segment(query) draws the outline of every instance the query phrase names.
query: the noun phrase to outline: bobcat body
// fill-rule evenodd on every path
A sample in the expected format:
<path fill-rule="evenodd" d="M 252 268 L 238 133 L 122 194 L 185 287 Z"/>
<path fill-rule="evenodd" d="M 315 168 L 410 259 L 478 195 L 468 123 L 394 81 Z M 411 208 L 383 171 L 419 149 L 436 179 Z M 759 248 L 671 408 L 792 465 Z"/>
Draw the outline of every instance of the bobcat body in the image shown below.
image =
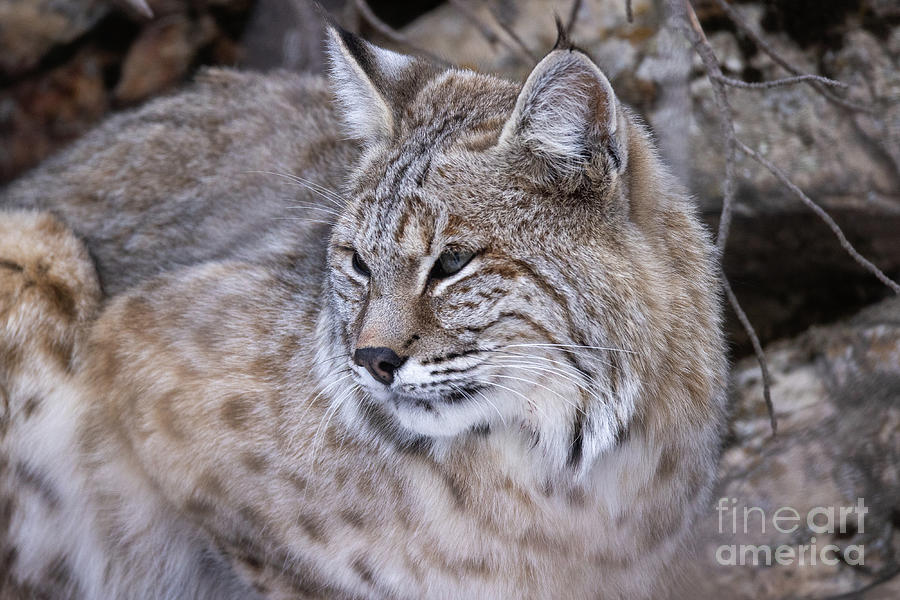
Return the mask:
<path fill-rule="evenodd" d="M 658 598 L 710 489 L 719 446 L 726 375 L 714 252 L 687 196 L 658 161 L 648 135 L 589 58 L 562 40 L 521 85 L 462 70 L 447 70 L 369 45 L 348 34 L 330 31 L 335 103 L 320 80 L 210 71 L 192 89 L 122 115 L 6 191 L 0 215 L 0 409 L 0 589 L 6 597 L 103 598 Z"/>

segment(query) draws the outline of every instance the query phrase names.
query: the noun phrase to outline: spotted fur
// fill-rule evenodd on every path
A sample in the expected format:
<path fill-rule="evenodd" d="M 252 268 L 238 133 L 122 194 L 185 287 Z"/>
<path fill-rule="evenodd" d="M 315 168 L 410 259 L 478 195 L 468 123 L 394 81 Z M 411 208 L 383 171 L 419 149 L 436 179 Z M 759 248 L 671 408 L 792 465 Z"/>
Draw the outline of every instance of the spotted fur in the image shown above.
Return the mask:
<path fill-rule="evenodd" d="M 6 206 L 36 206 L 58 212 L 94 253 L 109 298 L 98 318 L 99 288 L 86 252 L 69 232 L 45 214 L 2 212 L 0 226 L 13 230 L 26 218 L 19 243 L 0 245 L 0 306 L 1 324 L 4 408 L 0 441 L 0 525 L 0 590 L 21 593 L 44 585 L 55 598 L 656 598 L 665 593 L 665 580 L 709 491 L 719 444 L 725 365 L 713 249 L 688 196 L 660 164 L 648 134 L 589 57 L 565 43 L 550 52 L 522 85 L 459 69 L 444 69 L 381 49 L 334 29 L 330 41 L 335 102 L 323 108 L 319 82 L 218 72 L 189 92 L 120 118 L 118 134 L 111 125 L 7 192 Z M 264 215 L 277 213 L 271 179 L 242 177 L 223 197 L 218 195 L 243 131 L 281 165 L 264 170 L 303 177 L 293 194 L 312 221 L 263 229 L 250 208 L 258 195 Z M 121 145 L 193 122 L 197 138 L 167 155 L 122 154 Z M 360 347 L 388 348 L 403 360 L 387 386 L 353 359 Z M 450 277 L 432 278 L 434 264 L 448 248 L 473 254 L 471 261 Z M 264 136 L 292 129 L 317 141 L 266 145 Z M 232 124 L 218 117 L 255 93 L 248 118 Z M 119 147 L 85 167 L 77 161 L 110 141 Z M 37 224 L 47 222 L 64 252 L 42 244 Z M 311 122 L 290 100 L 305 99 L 319 121 Z M 136 169 L 111 193 L 122 162 Z M 330 170 L 308 166 L 314 146 Z M 192 171 L 175 164 L 191 153 L 197 158 Z M 103 224 L 108 208 L 119 203 L 122 214 Z M 224 110 L 214 102 L 225 89 L 231 95 Z"/>

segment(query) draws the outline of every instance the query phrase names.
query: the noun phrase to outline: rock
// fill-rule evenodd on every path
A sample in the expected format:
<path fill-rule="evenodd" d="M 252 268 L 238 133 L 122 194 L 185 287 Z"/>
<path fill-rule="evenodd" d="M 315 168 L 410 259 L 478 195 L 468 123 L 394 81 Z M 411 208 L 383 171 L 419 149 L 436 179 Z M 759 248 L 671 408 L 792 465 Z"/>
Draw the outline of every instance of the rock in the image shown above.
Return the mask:
<path fill-rule="evenodd" d="M 425 14 L 406 27 L 403 32 L 416 45 L 445 58 L 452 63 L 500 74 L 513 79 L 524 79 L 534 63 L 519 50 L 511 38 L 497 23 L 504 22 L 525 44 L 532 55 L 542 57 L 556 42 L 555 13 L 566 21 L 570 6 L 549 0 L 468 2 L 460 0 L 479 21 L 486 25 L 493 36 L 490 40 L 463 10 L 449 3 Z M 635 0 L 632 7 L 637 20 L 633 25 L 627 22 L 624 3 L 619 0 L 588 0 L 581 3 L 573 35 L 579 46 L 589 50 L 614 83 L 620 75 L 629 76 L 637 66 L 643 45 L 656 31 L 652 23 L 660 18 L 651 0 Z"/>
<path fill-rule="evenodd" d="M 795 334 L 812 324 L 832 322 L 853 313 L 856 309 L 891 295 L 891 291 L 851 259 L 838 243 L 831 231 L 807 209 L 792 202 L 793 208 L 765 214 L 735 215 L 724 263 L 733 287 L 754 326 L 764 342 Z M 890 211 L 832 210 L 832 216 L 842 225 L 854 246 L 865 256 L 873 257 L 881 268 L 896 275 L 900 269 L 900 214 Z M 747 336 L 728 310 L 730 339 L 735 357 L 751 352 Z M 714 228 L 718 225 L 718 214 L 707 215 L 707 222 Z"/>
<path fill-rule="evenodd" d="M 827 209 L 881 210 L 900 211 L 900 176 L 895 161 L 886 158 L 895 153 L 896 142 L 884 135 L 886 127 L 874 125 L 872 135 L 862 133 L 857 121 L 861 116 L 851 114 L 829 102 L 809 85 L 793 85 L 761 91 L 732 89 L 729 94 L 738 137 L 790 175 L 793 181 Z M 826 74 L 844 80 L 854 88 L 847 99 L 877 107 L 877 122 L 884 123 L 889 116 L 886 110 L 900 101 L 900 79 L 895 75 L 900 64 L 865 32 L 848 34 L 848 45 L 829 61 L 835 72 Z M 711 84 L 704 77 L 692 80 L 691 93 L 694 103 L 691 143 L 695 157 L 692 163 L 691 185 L 708 210 L 718 210 L 720 204 L 724 155 L 720 141 L 718 114 L 713 103 Z M 739 199 L 738 209 L 748 214 L 777 213 L 797 203 L 794 197 L 761 166 L 749 159 L 742 159 L 738 166 L 741 179 L 746 182 Z M 782 34 L 768 34 L 767 39 L 785 58 L 810 73 L 817 73 L 814 57 L 803 53 Z M 765 55 L 758 53 L 747 63 L 766 80 L 787 76 Z M 719 33 L 720 39 L 733 34 Z M 874 88 L 873 83 L 881 84 L 881 89 Z"/>
<path fill-rule="evenodd" d="M 701 543 L 693 564 L 701 590 L 691 590 L 692 597 L 719 598 L 724 589 L 734 599 L 827 598 L 868 589 L 860 598 L 897 598 L 900 581 L 887 579 L 900 571 L 900 298 L 878 304 L 839 324 L 814 328 L 795 339 L 774 344 L 766 350 L 774 380 L 772 394 L 779 422 L 778 437 L 772 437 L 762 395 L 759 371 L 754 359 L 745 359 L 733 367 L 730 437 L 719 468 L 720 479 L 713 501 L 699 527 Z M 774 549 L 784 545 L 793 549 L 796 558 L 781 564 L 774 557 L 767 567 L 763 549 L 759 566 L 751 564 L 755 549 L 741 551 L 742 544 Z M 816 561 L 813 565 L 807 548 L 805 565 L 800 564 L 798 547 L 816 545 Z M 842 526 L 840 507 L 857 507 L 861 501 L 866 510 L 846 511 Z M 777 530 L 772 518 L 785 517 L 777 524 L 788 533 Z M 743 509 L 749 509 L 746 529 Z M 835 509 L 831 526 L 829 520 L 831 507 Z M 739 564 L 725 564 L 734 556 Z"/>
<path fill-rule="evenodd" d="M 49 50 L 58 45 L 69 43 L 95 25 L 110 10 L 110 4 L 105 0 L 74 0 L 61 2 L 57 0 L 6 0 L 0 3 L 0 79 L 14 77 L 34 67 Z"/>
<path fill-rule="evenodd" d="M 155 16 L 151 21 L 128 9 L 129 0 L 0 0 L 0 184 L 10 180 L 77 136 L 101 119 L 110 109 L 137 102 L 167 90 L 189 78 L 194 69 L 203 64 L 235 65 L 240 57 L 239 38 L 254 0 L 148 0 Z"/>
<path fill-rule="evenodd" d="M 842 81 L 851 85 L 851 98 L 861 102 L 872 102 L 876 108 L 875 114 L 860 113 L 853 116 L 853 122 L 873 145 L 882 149 L 895 168 L 900 173 L 900 26 L 890 35 L 893 42 L 886 45 L 873 34 L 864 30 L 856 30 L 847 33 L 844 47 L 838 52 L 827 55 L 826 66 Z"/>
<path fill-rule="evenodd" d="M 104 80 L 104 71 L 114 58 L 96 48 L 85 48 L 66 63 L 49 71 L 39 78 L 26 80 L 0 92 L 0 134 L 4 138 L 0 145 L 0 182 L 36 163 L 56 148 L 83 133 L 98 121 L 108 109 L 109 103 Z"/>
<path fill-rule="evenodd" d="M 316 8 L 312 3 L 289 0 L 258 0 L 243 36 L 242 43 L 245 49 L 242 65 L 255 70 L 266 70 L 277 68 L 318 73 L 325 69 L 324 45 L 324 24 Z M 335 0 L 327 0 L 319 4 L 332 15 L 338 13 L 343 3 Z"/>
<path fill-rule="evenodd" d="M 768 90 L 732 90 L 730 94 L 738 136 L 785 172 L 806 194 L 830 212 L 857 250 L 897 281 L 900 276 L 900 133 L 900 56 L 869 32 L 850 23 L 842 47 L 822 53 L 822 73 L 851 85 L 846 99 L 874 107 L 875 114 L 849 112 L 829 102 L 807 84 Z M 839 318 L 890 293 L 877 280 L 852 262 L 822 222 L 763 167 L 745 157 L 738 159 L 739 184 L 736 217 L 724 263 L 738 296 L 765 341 L 797 333 L 812 324 Z M 709 223 L 717 225 L 724 163 L 717 122 L 708 82 L 697 78 L 691 83 L 694 103 L 691 131 L 691 189 L 698 195 Z M 788 61 L 816 74 L 817 56 L 813 49 L 803 50 L 783 33 L 769 32 L 765 37 Z M 787 75 L 768 56 L 758 52 L 748 58 L 747 65 L 766 81 Z M 732 337 L 739 353 L 749 351 L 748 339 L 732 319 Z M 762 11 L 742 4 L 740 9 L 759 30 Z"/>
<path fill-rule="evenodd" d="M 142 31 L 129 49 L 122 65 L 121 78 L 114 92 L 115 99 L 122 104 L 136 103 L 170 88 L 184 78 L 192 64 L 198 49 L 213 40 L 217 33 L 215 22 L 207 14 L 195 21 L 183 13 L 175 13 L 151 21 Z"/>

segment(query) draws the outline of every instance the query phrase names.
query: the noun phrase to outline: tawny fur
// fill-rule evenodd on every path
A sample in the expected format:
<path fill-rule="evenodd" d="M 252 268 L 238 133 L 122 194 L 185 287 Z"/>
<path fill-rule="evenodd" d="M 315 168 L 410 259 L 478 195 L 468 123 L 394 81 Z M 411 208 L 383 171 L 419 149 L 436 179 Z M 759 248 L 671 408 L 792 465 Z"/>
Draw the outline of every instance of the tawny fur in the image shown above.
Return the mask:
<path fill-rule="evenodd" d="M 73 229 L 94 256 L 107 299 L 99 318 L 100 288 L 87 253 L 71 233 L 44 212 L 0 212 L 0 395 L 0 526 L 0 593 L 43 594 L 64 598 L 659 598 L 675 556 L 689 543 L 692 521 L 707 499 L 718 454 L 725 372 L 714 251 L 687 195 L 659 163 L 647 132 L 615 98 L 604 76 L 582 52 L 566 47 L 550 52 L 523 86 L 462 70 L 443 70 L 331 31 L 335 105 L 318 80 L 212 71 L 190 90 L 116 119 L 8 190 L 0 205 L 51 210 Z M 360 345 L 388 347 L 407 358 L 387 388 L 351 359 Z M 475 254 L 459 273 L 438 280 L 428 274 L 447 248 Z"/>

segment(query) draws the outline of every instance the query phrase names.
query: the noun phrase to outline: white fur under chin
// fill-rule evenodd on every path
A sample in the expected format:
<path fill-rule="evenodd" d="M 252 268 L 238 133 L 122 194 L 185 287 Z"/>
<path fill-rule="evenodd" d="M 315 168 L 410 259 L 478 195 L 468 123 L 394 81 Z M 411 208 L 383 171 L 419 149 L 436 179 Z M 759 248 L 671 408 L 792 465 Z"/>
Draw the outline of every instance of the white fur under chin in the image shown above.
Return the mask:
<path fill-rule="evenodd" d="M 432 442 L 433 454 L 438 460 L 458 440 L 478 426 L 489 425 L 493 446 L 502 443 L 508 446 L 499 454 L 507 464 L 530 464 L 532 473 L 555 478 L 564 472 L 582 482 L 587 482 L 598 459 L 615 446 L 619 432 L 628 427 L 641 391 L 641 385 L 631 377 L 624 377 L 616 395 L 602 374 L 593 382 L 591 397 L 586 407 L 581 405 L 579 387 L 569 381 L 537 378 L 539 385 L 518 381 L 500 372 L 499 379 L 473 395 L 472 399 L 457 403 L 433 402 L 433 410 L 396 402 L 390 392 L 364 369 L 351 363 L 359 388 L 393 417 L 399 431 L 412 437 L 425 436 Z M 358 394 L 344 393 L 354 376 L 345 379 L 327 367 L 327 360 L 317 360 L 316 371 L 326 398 L 341 398 L 336 411 L 348 428 L 362 432 L 366 427 L 360 406 L 361 399 Z M 579 411 L 584 411 L 582 456 L 573 473 L 570 463 L 573 440 L 573 426 Z M 427 372 L 412 359 L 397 372 L 398 382 L 421 383 L 431 379 Z M 342 350 L 333 342 L 320 344 L 319 357 L 333 356 Z M 332 340 L 326 320 L 320 316 L 317 331 L 320 340 Z"/>
<path fill-rule="evenodd" d="M 410 404 L 405 400 L 390 399 L 387 404 L 392 415 L 401 427 L 411 433 L 432 438 L 452 438 L 468 431 L 475 427 L 486 424 L 490 425 L 490 421 L 485 419 L 485 412 L 478 406 L 466 401 L 458 404 L 439 401 L 433 402 L 431 410 Z"/>
<path fill-rule="evenodd" d="M 557 474 L 565 469 L 571 455 L 573 431 L 578 395 L 574 386 L 564 384 L 553 387 L 526 386 L 514 383 L 496 392 L 482 391 L 471 399 L 457 402 L 432 401 L 430 409 L 412 403 L 405 399 L 397 399 L 383 389 L 372 393 L 373 398 L 382 403 L 402 430 L 416 436 L 426 436 L 439 448 L 449 449 L 455 440 L 477 428 L 486 425 L 490 427 L 492 437 L 502 438 L 510 447 L 500 454 L 506 457 L 505 462 L 521 465 L 523 460 L 545 475 Z M 590 437 L 585 440 L 585 451 L 596 457 L 615 445 L 619 415 L 602 407 L 593 410 L 585 426 L 590 429 Z M 584 479 L 593 464 L 594 460 L 583 460 L 574 473 L 576 479 Z"/>

